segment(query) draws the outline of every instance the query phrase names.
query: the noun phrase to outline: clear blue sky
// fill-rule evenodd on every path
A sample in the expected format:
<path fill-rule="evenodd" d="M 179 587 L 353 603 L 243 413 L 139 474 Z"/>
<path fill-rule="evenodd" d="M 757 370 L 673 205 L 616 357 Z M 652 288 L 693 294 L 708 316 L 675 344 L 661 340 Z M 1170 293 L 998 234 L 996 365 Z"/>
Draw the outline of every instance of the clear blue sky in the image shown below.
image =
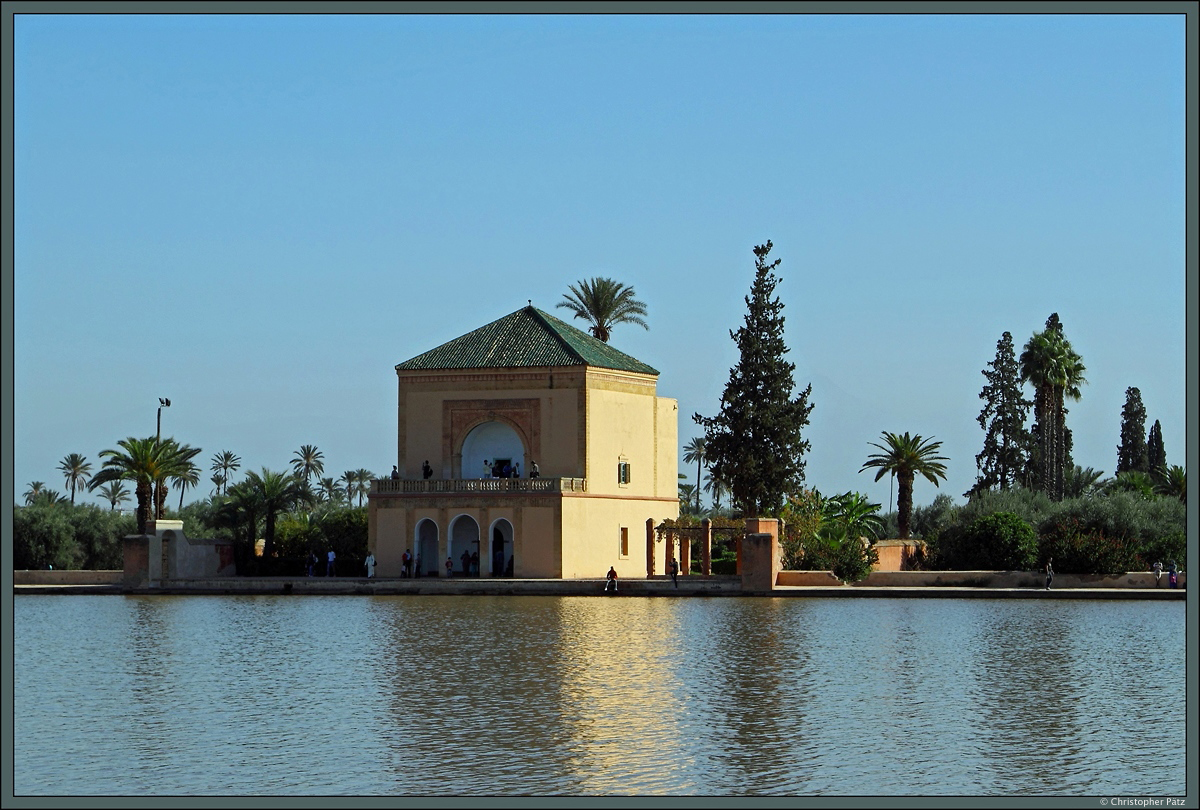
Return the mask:
<path fill-rule="evenodd" d="M 162 432 L 203 450 L 204 481 L 186 500 L 209 495 L 208 460 L 222 449 L 241 455 L 245 470 L 285 469 L 302 443 L 320 447 L 330 476 L 361 467 L 384 473 L 395 463 L 396 364 L 524 306 L 527 299 L 552 314 L 570 282 L 604 275 L 634 286 L 652 327 L 618 326 L 610 343 L 660 370 L 659 394 L 679 399 L 681 446 L 700 432 L 690 414 L 713 414 L 737 352 L 728 332 L 742 324 L 756 243 L 774 241 L 797 387 L 812 384 L 807 483 L 828 494 L 857 489 L 888 506 L 889 482 L 858 471 L 884 430 L 936 437 L 950 460 L 942 488 L 918 480 L 917 505 L 944 491 L 960 502 L 976 476 L 982 372 L 1006 329 L 1019 348 L 1056 311 L 1087 368 L 1082 400 L 1069 406 L 1077 463 L 1113 473 L 1126 388 L 1140 387 L 1150 424 L 1160 419 L 1169 463 L 1185 464 L 1185 32 L 1183 15 L 835 16 L 97 16 L 35 15 L 15 19 L 15 498 L 35 479 L 64 492 L 58 462 L 74 451 L 92 460 L 123 437 L 153 435 L 158 397 L 170 397 Z"/>

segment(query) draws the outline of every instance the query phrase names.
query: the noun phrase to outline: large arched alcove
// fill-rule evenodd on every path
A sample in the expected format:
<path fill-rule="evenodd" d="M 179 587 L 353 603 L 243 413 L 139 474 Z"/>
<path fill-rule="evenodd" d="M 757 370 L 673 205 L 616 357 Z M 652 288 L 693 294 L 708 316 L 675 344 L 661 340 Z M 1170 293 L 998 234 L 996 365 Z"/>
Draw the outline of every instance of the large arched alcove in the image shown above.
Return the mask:
<path fill-rule="evenodd" d="M 461 457 L 461 478 L 490 477 L 490 464 L 498 459 L 507 460 L 520 465 L 521 474 L 525 475 L 526 466 L 525 449 L 517 432 L 510 425 L 497 421 L 483 422 L 471 430 L 463 441 Z M 489 462 L 489 467 L 485 467 L 484 461 Z"/>
<path fill-rule="evenodd" d="M 458 576 L 464 576 L 462 556 L 464 552 L 468 555 L 480 553 L 480 532 L 478 523 L 470 515 L 460 515 L 451 522 L 449 531 L 450 547 L 450 556 L 453 562 L 454 574 Z"/>
<path fill-rule="evenodd" d="M 506 519 L 501 518 L 492 523 L 489 533 L 490 541 L 488 545 L 489 573 L 494 577 L 506 576 L 509 569 L 509 564 L 513 557 L 514 549 L 513 541 L 514 531 L 511 523 Z"/>
<path fill-rule="evenodd" d="M 438 576 L 440 572 L 445 573 L 438 556 L 438 527 L 433 520 L 427 518 L 420 521 L 415 530 L 414 546 L 416 559 L 416 575 L 421 577 L 428 576 Z"/>

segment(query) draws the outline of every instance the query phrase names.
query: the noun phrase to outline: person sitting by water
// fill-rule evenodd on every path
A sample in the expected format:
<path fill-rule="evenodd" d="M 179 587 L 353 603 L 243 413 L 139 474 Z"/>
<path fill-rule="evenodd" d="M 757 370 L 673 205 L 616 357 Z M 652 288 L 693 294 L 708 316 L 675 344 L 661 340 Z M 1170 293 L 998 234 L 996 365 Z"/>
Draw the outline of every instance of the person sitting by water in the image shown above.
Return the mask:
<path fill-rule="evenodd" d="M 617 590 L 617 582 L 618 576 L 615 568 L 610 566 L 610 568 L 606 576 L 607 581 L 605 588 L 606 592 L 611 591 L 615 593 Z"/>

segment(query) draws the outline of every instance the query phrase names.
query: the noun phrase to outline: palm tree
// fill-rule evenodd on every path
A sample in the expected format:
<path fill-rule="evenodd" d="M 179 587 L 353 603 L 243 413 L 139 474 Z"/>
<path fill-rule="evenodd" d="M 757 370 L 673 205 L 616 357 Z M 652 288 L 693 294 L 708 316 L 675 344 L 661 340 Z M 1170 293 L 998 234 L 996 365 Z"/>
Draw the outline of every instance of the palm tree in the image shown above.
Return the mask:
<path fill-rule="evenodd" d="M 705 491 L 709 493 L 713 500 L 713 511 L 720 512 L 720 503 L 722 496 L 729 493 L 729 487 L 725 482 L 711 474 L 705 476 L 705 483 L 704 487 Z"/>
<path fill-rule="evenodd" d="M 1078 498 L 1093 494 L 1101 489 L 1098 485 L 1104 473 L 1090 467 L 1084 468 L 1079 465 L 1074 465 L 1065 471 L 1064 480 L 1064 498 Z"/>
<path fill-rule="evenodd" d="M 71 503 L 74 504 L 77 487 L 83 487 L 87 482 L 92 465 L 86 461 L 85 457 L 75 452 L 65 457 L 59 465 L 59 469 L 63 472 L 66 482 L 71 492 Z"/>
<path fill-rule="evenodd" d="M 163 449 L 165 465 L 161 475 L 155 482 L 154 495 L 154 511 L 155 519 L 165 518 L 166 508 L 166 498 L 169 491 L 168 481 L 188 473 L 190 467 L 194 466 L 191 460 L 201 452 L 200 448 L 193 448 L 188 445 L 179 443 L 173 438 L 167 438 L 158 440 Z"/>
<path fill-rule="evenodd" d="M 1038 432 L 1038 464 L 1042 490 L 1053 500 L 1062 500 L 1065 488 L 1066 461 L 1065 399 L 1079 400 L 1081 394 L 1079 386 L 1086 382 L 1083 376 L 1085 368 L 1080 357 L 1064 338 L 1055 313 L 1048 322 L 1045 330 L 1032 336 L 1025 346 L 1020 358 L 1021 380 L 1032 384 L 1035 390 L 1034 406 Z"/>
<path fill-rule="evenodd" d="M 887 444 L 869 443 L 884 452 L 870 455 L 859 472 L 876 466 L 879 470 L 874 480 L 879 481 L 885 474 L 894 473 L 898 480 L 898 518 L 900 539 L 909 538 L 909 525 L 911 516 L 913 487 L 916 474 L 922 475 L 935 485 L 939 486 L 938 478 L 945 479 L 946 466 L 940 462 L 949 460 L 936 454 L 942 443 L 924 439 L 919 435 L 899 435 L 885 431 L 882 435 Z"/>
<path fill-rule="evenodd" d="M 608 341 L 612 327 L 621 323 L 634 323 L 649 328 L 642 316 L 647 314 L 645 304 L 634 299 L 634 289 L 609 278 L 597 278 L 581 281 L 577 285 L 569 285 L 570 292 L 556 306 L 567 308 L 574 312 L 574 317 L 588 321 L 592 335 L 604 342 Z"/>
<path fill-rule="evenodd" d="M 210 496 L 220 496 L 222 490 L 222 486 L 225 482 L 225 478 L 218 473 L 211 476 L 210 480 L 214 483 L 214 489 L 210 492 Z"/>
<path fill-rule="evenodd" d="M 201 450 L 180 444 L 171 439 L 159 441 L 155 436 L 144 439 L 131 437 L 117 442 L 121 450 L 109 449 L 101 452 L 100 457 L 105 459 L 102 469 L 93 476 L 87 487 L 92 490 L 116 480 L 129 480 L 135 483 L 138 533 L 144 534 L 152 514 L 162 516 L 157 509 L 165 498 L 165 482 L 167 478 L 183 471 L 185 466 Z M 159 486 L 159 495 L 154 491 Z"/>
<path fill-rule="evenodd" d="M 342 475 L 340 480 L 344 485 L 343 489 L 347 502 L 348 506 L 353 507 L 353 503 L 354 497 L 357 492 L 358 482 L 358 473 L 354 470 L 346 470 Z"/>
<path fill-rule="evenodd" d="M 228 484 L 231 472 L 239 468 L 241 459 L 230 451 L 227 450 L 213 456 L 211 470 L 219 474 L 225 487 L 226 494 L 228 494 Z"/>
<path fill-rule="evenodd" d="M 1184 468 L 1178 465 L 1171 465 L 1170 467 L 1160 468 L 1156 477 L 1155 491 L 1159 494 L 1170 497 L 1176 497 L 1182 502 L 1186 504 L 1186 474 Z"/>
<path fill-rule="evenodd" d="M 702 486 L 701 477 L 701 465 L 705 459 L 706 443 L 706 437 L 695 437 L 688 444 L 684 446 L 684 461 L 689 464 L 694 462 L 697 463 L 697 483 L 695 488 L 696 502 L 696 511 L 700 512 L 700 491 Z"/>
<path fill-rule="evenodd" d="M 359 507 L 363 506 L 362 500 L 365 495 L 369 494 L 371 481 L 375 477 L 374 473 L 366 469 L 360 468 L 355 472 L 357 481 L 355 491 L 359 498 Z"/>
<path fill-rule="evenodd" d="M 344 497 L 345 492 L 335 479 L 330 477 L 319 479 L 317 490 L 318 496 L 331 503 L 337 503 Z"/>
<path fill-rule="evenodd" d="M 312 445 L 304 445 L 293 455 L 297 456 L 290 462 L 297 477 L 307 486 L 314 474 L 319 478 L 324 473 L 323 458 L 323 453 Z"/>
<path fill-rule="evenodd" d="M 246 565 L 254 556 L 257 531 L 257 517 L 261 510 L 261 503 L 258 493 L 248 480 L 244 480 L 226 490 L 227 499 L 217 508 L 214 522 L 218 527 L 229 528 L 233 533 L 236 549 L 240 549 L 238 556 L 239 572 L 246 572 Z M 245 537 L 239 542 L 238 537 L 239 529 L 244 527 Z"/>
<path fill-rule="evenodd" d="M 248 487 L 255 495 L 261 510 L 265 517 L 265 540 L 263 558 L 268 560 L 273 556 L 276 516 L 281 511 L 286 511 L 308 498 L 306 489 L 302 481 L 292 473 L 274 472 L 263 467 L 261 474 L 250 472 L 247 477 Z"/>
<path fill-rule="evenodd" d="M 48 489 L 43 489 L 37 495 L 30 504 L 35 505 L 53 505 L 65 502 L 66 497 L 54 490 Z"/>
<path fill-rule="evenodd" d="M 118 505 L 129 500 L 129 492 L 121 481 L 115 481 L 115 480 L 100 488 L 100 493 L 102 497 L 110 503 L 110 511 L 114 511 Z"/>
<path fill-rule="evenodd" d="M 32 504 L 41 493 L 46 490 L 44 482 L 35 481 L 29 484 L 29 489 L 25 492 L 23 496 L 27 505 Z"/>
<path fill-rule="evenodd" d="M 187 488 L 197 486 L 200 479 L 200 468 L 189 460 L 180 471 L 170 476 L 171 480 L 179 486 L 180 494 L 179 511 L 182 512 L 184 493 Z"/>

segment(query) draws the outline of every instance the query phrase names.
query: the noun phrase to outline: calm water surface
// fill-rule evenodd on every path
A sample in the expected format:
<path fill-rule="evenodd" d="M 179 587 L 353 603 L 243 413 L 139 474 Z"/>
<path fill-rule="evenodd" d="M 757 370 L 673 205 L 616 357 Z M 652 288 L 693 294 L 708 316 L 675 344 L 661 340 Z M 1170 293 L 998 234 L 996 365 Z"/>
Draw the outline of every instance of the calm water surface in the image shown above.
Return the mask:
<path fill-rule="evenodd" d="M 420 596 L 26 596 L 14 598 L 15 795 L 1072 795 L 1184 795 L 1185 614 L 1183 603 L 1090 601 Z M 1150 722 L 1147 707 L 1177 707 L 1179 722 Z M 1148 644 L 1149 634 L 1181 643 Z"/>

